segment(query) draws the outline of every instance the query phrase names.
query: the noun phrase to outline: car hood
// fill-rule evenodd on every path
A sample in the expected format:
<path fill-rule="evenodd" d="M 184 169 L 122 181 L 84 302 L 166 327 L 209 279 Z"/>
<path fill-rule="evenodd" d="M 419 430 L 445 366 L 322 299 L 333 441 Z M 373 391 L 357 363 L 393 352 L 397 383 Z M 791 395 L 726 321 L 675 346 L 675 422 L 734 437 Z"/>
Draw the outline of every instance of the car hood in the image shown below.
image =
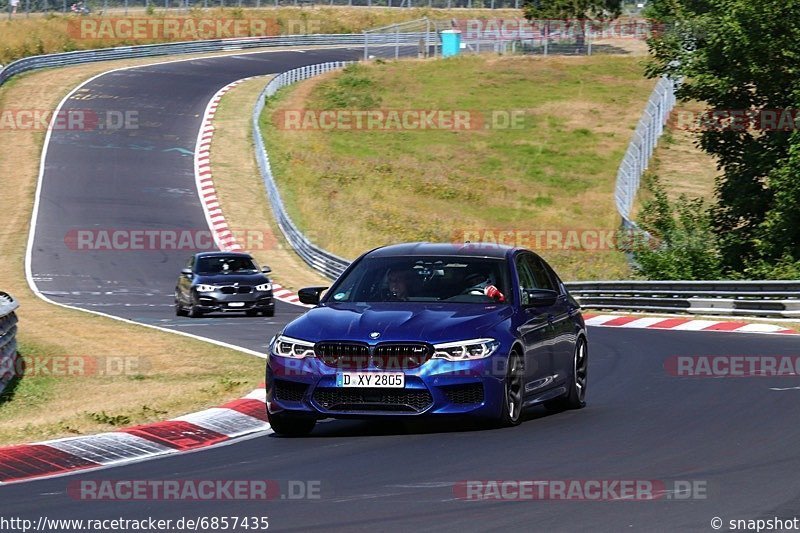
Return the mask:
<path fill-rule="evenodd" d="M 232 285 L 235 283 L 242 285 L 256 285 L 268 282 L 268 279 L 263 273 L 241 274 L 232 273 L 228 274 L 202 275 L 198 274 L 195 279 L 195 283 L 200 283 L 216 285 Z"/>
<path fill-rule="evenodd" d="M 511 316 L 512 310 L 509 305 L 483 304 L 430 304 L 393 302 L 389 303 L 333 303 L 314 308 L 285 327 L 284 335 L 312 342 L 327 340 L 340 340 L 361 341 L 373 343 L 389 341 L 423 341 L 431 343 L 449 342 L 486 336 L 495 325 Z M 381 335 L 375 339 L 370 336 L 376 332 Z"/>

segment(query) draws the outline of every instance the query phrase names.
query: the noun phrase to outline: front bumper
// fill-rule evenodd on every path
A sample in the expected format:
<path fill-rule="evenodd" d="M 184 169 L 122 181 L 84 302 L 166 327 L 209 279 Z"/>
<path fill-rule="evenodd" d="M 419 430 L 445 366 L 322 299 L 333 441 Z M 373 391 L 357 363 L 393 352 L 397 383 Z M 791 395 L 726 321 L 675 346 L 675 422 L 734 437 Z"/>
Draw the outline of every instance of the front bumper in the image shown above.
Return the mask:
<path fill-rule="evenodd" d="M 210 312 L 214 311 L 223 312 L 231 312 L 252 310 L 265 311 L 274 311 L 275 304 L 272 291 L 255 291 L 243 294 L 225 294 L 219 291 L 194 293 L 194 304 L 205 312 Z"/>
<path fill-rule="evenodd" d="M 267 407 L 270 413 L 287 412 L 321 418 L 363 418 L 397 416 L 467 415 L 476 417 L 495 418 L 502 408 L 503 388 L 503 373 L 498 371 L 495 357 L 474 361 L 452 362 L 433 358 L 417 368 L 404 370 L 405 388 L 336 388 L 336 374 L 342 370 L 331 367 L 312 357 L 298 360 L 270 355 L 267 365 Z M 368 368 L 364 371 L 381 371 L 375 368 Z"/>

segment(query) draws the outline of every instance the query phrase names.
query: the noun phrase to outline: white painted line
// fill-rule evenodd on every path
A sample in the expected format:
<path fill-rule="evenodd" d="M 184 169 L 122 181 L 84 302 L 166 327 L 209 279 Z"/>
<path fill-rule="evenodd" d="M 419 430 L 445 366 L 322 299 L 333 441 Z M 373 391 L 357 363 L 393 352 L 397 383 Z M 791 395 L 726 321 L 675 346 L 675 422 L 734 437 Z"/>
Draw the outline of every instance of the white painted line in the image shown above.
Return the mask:
<path fill-rule="evenodd" d="M 213 408 L 190 414 L 175 419 L 173 420 L 187 422 L 212 431 L 231 437 L 239 436 L 251 432 L 264 430 L 268 428 L 269 424 L 259 419 L 228 408 Z"/>
<path fill-rule="evenodd" d="M 260 388 L 254 390 L 244 397 L 246 399 L 251 399 L 260 401 L 266 403 L 266 388 Z"/>
<path fill-rule="evenodd" d="M 171 452 L 175 449 L 126 432 L 113 432 L 94 435 L 77 437 L 37 443 L 46 445 L 67 453 L 104 465 L 112 464 L 140 457 L 157 455 Z"/>
<path fill-rule="evenodd" d="M 666 319 L 662 318 L 652 317 L 643 317 L 645 318 L 640 318 L 625 324 L 624 327 L 631 328 L 648 328 L 654 324 L 662 322 Z"/>
<path fill-rule="evenodd" d="M 676 326 L 670 329 L 678 330 L 691 331 L 698 331 L 715 325 L 720 323 L 719 321 L 703 320 L 691 320 L 690 321 Z"/>

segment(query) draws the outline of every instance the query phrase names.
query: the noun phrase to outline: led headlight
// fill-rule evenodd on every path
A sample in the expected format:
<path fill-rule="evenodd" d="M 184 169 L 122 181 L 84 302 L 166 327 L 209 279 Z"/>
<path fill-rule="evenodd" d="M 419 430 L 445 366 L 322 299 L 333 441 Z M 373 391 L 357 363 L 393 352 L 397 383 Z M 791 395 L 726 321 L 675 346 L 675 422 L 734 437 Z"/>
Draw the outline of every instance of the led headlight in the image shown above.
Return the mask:
<path fill-rule="evenodd" d="M 272 285 L 270 282 L 262 284 L 256 286 L 255 289 L 257 291 L 267 292 L 272 290 Z"/>
<path fill-rule="evenodd" d="M 206 292 L 212 292 L 220 288 L 214 285 L 202 284 L 198 284 L 196 287 L 197 292 L 205 293 Z"/>
<path fill-rule="evenodd" d="M 301 359 L 314 356 L 314 343 L 296 339 L 279 334 L 273 345 L 272 354 L 279 356 L 297 359 Z"/>
<path fill-rule="evenodd" d="M 494 339 L 488 338 L 481 338 L 449 343 L 438 344 L 434 345 L 434 352 L 433 357 L 453 361 L 459 361 L 474 360 L 489 357 L 499 347 L 500 343 Z"/>

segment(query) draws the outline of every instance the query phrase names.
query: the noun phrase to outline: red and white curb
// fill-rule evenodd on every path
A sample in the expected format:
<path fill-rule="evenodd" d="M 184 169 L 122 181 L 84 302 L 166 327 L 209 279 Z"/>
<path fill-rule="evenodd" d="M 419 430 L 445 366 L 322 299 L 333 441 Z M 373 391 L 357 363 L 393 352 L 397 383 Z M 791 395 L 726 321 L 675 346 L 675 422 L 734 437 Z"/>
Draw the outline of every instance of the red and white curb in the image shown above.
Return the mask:
<path fill-rule="evenodd" d="M 800 334 L 798 331 L 773 324 L 749 323 L 734 321 L 720 321 L 689 318 L 640 317 L 617 315 L 599 315 L 588 313 L 583 313 L 586 325 L 590 326 L 650 329 L 681 331 L 702 331 L 706 332 L 713 331 L 747 333 L 767 333 L 790 334 Z"/>
<path fill-rule="evenodd" d="M 227 222 L 220 205 L 214 184 L 210 160 L 210 149 L 214 133 L 213 119 L 223 96 L 234 87 L 252 78 L 248 77 L 231 83 L 219 90 L 210 100 L 204 113 L 201 126 L 196 145 L 194 156 L 195 177 L 198 192 L 208 225 L 219 249 L 223 251 L 245 251 L 237 241 Z M 279 284 L 273 282 L 273 294 L 276 299 L 292 304 L 305 307 L 314 307 L 300 303 L 297 294 L 284 288 Z"/>
<path fill-rule="evenodd" d="M 88 436 L 81 436 L 0 448 L 0 484 L 4 484 L 45 477 L 52 477 L 85 470 L 107 467 L 214 446 L 248 435 L 269 430 L 265 408 L 266 390 L 263 385 L 244 397 L 215 408 L 209 409 L 170 420 L 137 426 L 117 431 Z"/>

